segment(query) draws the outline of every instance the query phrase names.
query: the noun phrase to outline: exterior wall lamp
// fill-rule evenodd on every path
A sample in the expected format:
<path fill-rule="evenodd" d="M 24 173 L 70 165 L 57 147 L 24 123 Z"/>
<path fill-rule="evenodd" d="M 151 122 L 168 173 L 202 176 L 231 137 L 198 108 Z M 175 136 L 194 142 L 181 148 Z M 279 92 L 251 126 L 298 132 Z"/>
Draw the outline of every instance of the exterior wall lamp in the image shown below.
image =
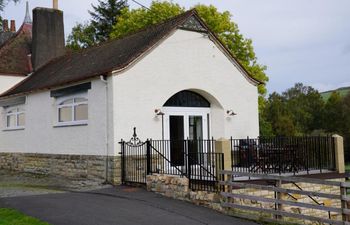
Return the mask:
<path fill-rule="evenodd" d="M 164 114 L 165 113 L 161 111 L 161 109 L 155 109 L 154 111 L 157 116 L 161 115 L 162 117 Z"/>
<path fill-rule="evenodd" d="M 164 115 L 165 113 L 160 110 L 162 109 L 155 109 L 154 111 L 156 115 L 157 116 L 161 116 L 162 126 L 162 140 L 164 140 Z"/>
<path fill-rule="evenodd" d="M 238 115 L 232 110 L 227 110 L 226 112 L 228 116 L 233 116 Z"/>

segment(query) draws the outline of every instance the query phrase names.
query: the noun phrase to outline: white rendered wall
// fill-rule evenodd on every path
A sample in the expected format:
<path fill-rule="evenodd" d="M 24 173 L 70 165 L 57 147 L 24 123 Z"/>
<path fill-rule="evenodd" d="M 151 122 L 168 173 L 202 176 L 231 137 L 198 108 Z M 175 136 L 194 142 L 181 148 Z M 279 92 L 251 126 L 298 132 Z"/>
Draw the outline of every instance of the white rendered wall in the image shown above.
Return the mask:
<path fill-rule="evenodd" d="M 161 139 L 161 116 L 155 116 L 154 110 L 161 107 L 173 94 L 183 90 L 193 90 L 201 94 L 211 102 L 211 135 L 215 138 L 228 137 L 241 138 L 248 136 L 255 137 L 259 135 L 258 114 L 258 94 L 257 87 L 248 81 L 234 65 L 213 42 L 199 33 L 188 31 L 178 30 L 176 32 L 125 72 L 113 75 L 114 129 L 114 139 L 118 141 L 122 138 L 127 139 L 131 137 L 133 126 L 137 127 L 138 136 L 143 140 L 147 138 Z M 231 117 L 226 115 L 226 110 L 232 110 L 238 115 Z M 118 152 L 119 146 L 115 144 L 115 148 Z"/>
<path fill-rule="evenodd" d="M 4 131 L 5 117 L 3 109 L 1 107 L 0 138 L 0 152 L 46 153 L 57 154 L 74 154 L 97 155 L 106 155 L 106 102 L 105 104 L 106 89 L 105 84 L 99 80 L 91 81 L 92 87 L 88 92 L 88 125 L 82 126 L 54 127 L 56 123 L 56 99 L 50 97 L 50 91 L 35 93 L 28 95 L 25 107 L 26 113 L 26 124 L 24 130 Z"/>
<path fill-rule="evenodd" d="M 89 124 L 85 126 L 65 127 L 55 128 L 56 114 L 55 99 L 50 97 L 50 92 L 43 92 L 31 94 L 27 97 L 26 108 L 26 125 L 25 130 L 11 131 L 3 131 L 4 125 L 4 113 L 1 111 L 0 130 L 0 152 L 19 152 L 65 154 L 106 155 L 106 118 L 108 114 L 108 144 L 109 154 L 117 155 L 120 150 L 118 142 L 121 138 L 128 139 L 132 136 L 132 128 L 136 125 L 139 137 L 143 140 L 147 138 L 161 139 L 161 117 L 155 116 L 154 110 L 161 107 L 172 95 L 182 90 L 192 90 L 201 94 L 211 102 L 211 135 L 216 138 L 232 136 L 238 138 L 249 136 L 257 136 L 259 132 L 258 123 L 258 100 L 257 87 L 251 84 L 222 52 L 217 48 L 215 44 L 199 33 L 179 30 L 135 64 L 124 72 L 108 78 L 108 113 L 106 113 L 106 84 L 97 79 L 92 82 L 92 89 L 88 91 L 89 109 Z M 225 111 L 230 109 L 234 110 L 238 116 L 228 117 Z"/>
<path fill-rule="evenodd" d="M 18 76 L 4 75 L 0 75 L 0 94 L 5 92 L 5 91 L 9 89 L 19 82 L 23 80 L 26 77 Z"/>

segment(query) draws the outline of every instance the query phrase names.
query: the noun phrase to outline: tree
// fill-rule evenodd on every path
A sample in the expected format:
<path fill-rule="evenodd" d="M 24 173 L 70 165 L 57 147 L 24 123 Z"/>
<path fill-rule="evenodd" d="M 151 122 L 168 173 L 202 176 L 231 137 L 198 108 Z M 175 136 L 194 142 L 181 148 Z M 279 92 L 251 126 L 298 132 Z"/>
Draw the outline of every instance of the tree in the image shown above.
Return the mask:
<path fill-rule="evenodd" d="M 266 103 L 266 106 L 261 114 L 263 118 L 262 122 L 266 123 L 270 123 L 272 128 L 273 134 L 279 136 L 292 136 L 297 133 L 293 119 L 291 114 L 287 107 L 286 98 L 278 93 L 274 92 L 269 97 Z M 268 135 L 266 136 L 270 136 L 265 133 L 265 130 L 261 130 L 261 135 L 263 136 Z"/>
<path fill-rule="evenodd" d="M 350 137 L 350 91 L 343 99 L 342 109 L 343 113 L 343 120 L 344 118 L 343 125 L 344 125 L 343 130 L 344 135 L 347 135 L 345 136 Z"/>
<path fill-rule="evenodd" d="M 243 37 L 239 30 L 237 25 L 231 20 L 232 16 L 229 11 L 219 12 L 216 7 L 211 5 L 209 6 L 199 4 L 193 7 L 197 9 L 200 16 L 208 25 L 211 30 L 216 33 L 221 40 L 251 75 L 255 78 L 263 82 L 267 82 L 269 77 L 265 74 L 266 66 L 259 64 L 252 45 L 252 41 Z M 179 5 L 174 3 L 165 1 L 163 2 L 157 1 L 153 1 L 148 10 L 143 8 L 134 9 L 124 8 L 121 12 L 118 22 L 114 26 L 111 34 L 111 38 L 119 38 L 153 24 L 158 23 L 175 16 L 185 11 L 185 9 Z M 259 92 L 261 96 L 266 95 L 266 89 L 265 85 L 259 85 Z M 259 100 L 260 104 L 264 102 L 262 96 Z"/>
<path fill-rule="evenodd" d="M 96 6 L 92 5 L 93 11 L 88 11 L 92 18 L 90 22 L 86 22 L 83 24 L 79 23 L 72 29 L 72 33 L 68 37 L 67 42 L 67 46 L 74 49 L 86 48 L 107 40 L 110 38 L 110 34 L 114 25 L 117 23 L 122 10 L 129 7 L 126 0 L 104 0 L 106 1 L 98 0 L 99 4 Z"/>
<path fill-rule="evenodd" d="M 83 24 L 78 24 L 72 28 L 72 32 L 68 37 L 67 43 L 68 43 L 67 47 L 72 48 L 70 49 L 77 50 L 82 48 L 86 48 L 90 47 L 94 45 L 99 42 L 98 41 L 96 35 L 96 29 L 91 24 L 87 23 Z"/>
<path fill-rule="evenodd" d="M 327 132 L 336 133 L 342 133 L 342 129 L 343 131 L 344 129 L 343 123 L 344 123 L 342 99 L 339 93 L 337 92 L 333 92 L 326 103 L 325 107 L 324 122 L 324 127 Z"/>
<path fill-rule="evenodd" d="M 92 5 L 94 11 L 89 11 L 90 16 L 91 14 L 92 19 L 91 23 L 92 27 L 94 27 L 96 31 L 96 39 L 99 41 L 105 41 L 109 39 L 109 36 L 112 31 L 114 25 L 116 24 L 121 13 L 121 9 L 128 8 L 128 5 L 126 0 L 108 0 L 105 2 L 101 0 L 99 0 L 99 5 L 97 6 Z"/>
<path fill-rule="evenodd" d="M 315 89 L 310 86 L 305 86 L 301 83 L 296 83 L 294 87 L 286 90 L 282 95 L 283 95 L 286 101 L 287 106 L 286 106 L 292 117 L 298 133 L 301 134 L 308 134 L 315 130 L 322 128 L 322 118 L 324 107 L 324 103 L 320 94 Z"/>
<path fill-rule="evenodd" d="M 270 121 L 267 121 L 266 117 L 260 113 L 259 114 L 259 124 L 260 136 L 266 137 L 270 137 L 274 136 L 274 133 L 272 125 Z"/>
<path fill-rule="evenodd" d="M 260 123 L 261 135 L 266 135 L 266 126 L 271 123 L 273 134 L 280 136 L 302 135 L 311 134 L 313 131 L 322 129 L 324 124 L 322 122 L 324 111 L 324 103 L 320 94 L 313 88 L 309 86 L 305 86 L 301 83 L 296 83 L 293 87 L 288 89 L 281 94 L 275 93 L 275 92 L 271 94 L 266 102 L 266 106 L 260 113 Z"/>

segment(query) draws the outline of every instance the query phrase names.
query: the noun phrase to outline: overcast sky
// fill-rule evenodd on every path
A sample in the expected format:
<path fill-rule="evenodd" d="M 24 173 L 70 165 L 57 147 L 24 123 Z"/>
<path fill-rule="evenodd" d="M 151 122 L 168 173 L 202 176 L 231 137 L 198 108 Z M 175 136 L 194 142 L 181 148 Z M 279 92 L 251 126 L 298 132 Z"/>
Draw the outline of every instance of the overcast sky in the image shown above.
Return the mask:
<path fill-rule="evenodd" d="M 181 5 L 189 7 L 199 2 L 205 4 L 213 4 L 222 11 L 227 10 L 231 12 L 243 35 L 247 38 L 251 38 L 260 63 L 268 66 L 267 74 L 270 78 L 268 89 L 270 93 L 274 91 L 281 92 L 299 82 L 312 86 L 322 91 L 350 85 L 350 0 L 236 0 L 198 0 L 194 1 L 184 0 L 173 0 Z M 96 4 L 97 0 L 59 0 L 59 8 L 64 11 L 66 36 L 70 31 L 74 24 L 88 20 L 89 16 L 87 10 L 91 8 L 91 3 Z M 15 19 L 18 27 L 23 22 L 25 7 L 25 0 L 16 5 L 12 3 L 8 5 L 2 15 L 7 19 Z M 29 0 L 30 9 L 38 6 L 45 7 L 51 7 L 53 1 L 47 0 Z M 152 0 L 137 0 L 147 6 Z M 137 7 L 136 3 L 130 2 L 131 7 Z"/>

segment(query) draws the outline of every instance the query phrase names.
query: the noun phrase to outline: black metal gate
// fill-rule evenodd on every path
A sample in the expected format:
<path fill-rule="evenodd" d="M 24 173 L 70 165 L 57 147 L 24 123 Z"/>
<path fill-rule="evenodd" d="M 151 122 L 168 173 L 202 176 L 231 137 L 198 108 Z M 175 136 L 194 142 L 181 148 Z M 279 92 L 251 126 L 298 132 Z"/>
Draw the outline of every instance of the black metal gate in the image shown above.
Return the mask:
<path fill-rule="evenodd" d="M 219 171 L 223 170 L 224 155 L 221 153 L 215 153 L 215 140 L 147 140 L 142 142 L 137 136 L 135 127 L 132 138 L 127 142 L 121 139 L 122 171 L 122 183 L 127 184 L 136 185 L 140 184 L 142 185 L 146 184 L 146 179 L 147 175 L 156 174 L 162 174 L 184 176 L 189 179 L 189 187 L 194 190 L 213 191 L 219 191 L 220 189 L 218 182 Z M 177 153 L 172 153 L 173 150 Z"/>
<path fill-rule="evenodd" d="M 136 132 L 136 128 L 134 128 L 134 132 L 132 138 L 127 142 L 121 139 L 120 145 L 121 143 L 122 166 L 122 183 L 125 184 L 131 183 L 142 184 L 146 184 L 146 177 L 150 172 L 151 157 L 150 156 L 150 141 L 142 142 L 137 136 Z"/>

